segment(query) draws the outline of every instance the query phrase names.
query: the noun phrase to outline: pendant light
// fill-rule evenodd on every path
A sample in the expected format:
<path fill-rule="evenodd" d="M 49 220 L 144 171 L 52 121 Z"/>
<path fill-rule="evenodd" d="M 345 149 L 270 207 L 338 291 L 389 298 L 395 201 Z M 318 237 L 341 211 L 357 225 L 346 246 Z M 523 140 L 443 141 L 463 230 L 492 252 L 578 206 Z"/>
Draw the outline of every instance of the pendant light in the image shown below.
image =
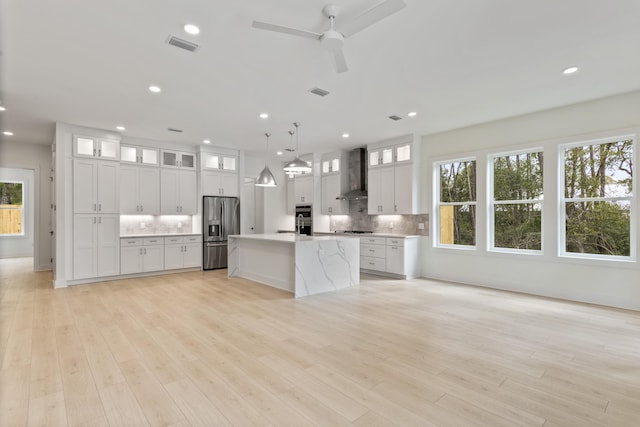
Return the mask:
<path fill-rule="evenodd" d="M 277 185 L 276 181 L 274 176 L 270 170 L 267 163 L 268 156 L 269 138 L 271 135 L 271 133 L 265 133 L 267 140 L 266 148 L 265 153 L 265 167 L 257 177 L 255 182 L 255 186 L 268 187 L 276 187 Z"/>
<path fill-rule="evenodd" d="M 290 173 L 307 173 L 312 171 L 311 167 L 304 161 L 299 158 L 297 154 L 298 152 L 298 145 L 299 131 L 300 123 L 298 122 L 293 123 L 296 128 L 296 155 L 295 159 L 288 163 L 283 168 L 285 172 Z"/>

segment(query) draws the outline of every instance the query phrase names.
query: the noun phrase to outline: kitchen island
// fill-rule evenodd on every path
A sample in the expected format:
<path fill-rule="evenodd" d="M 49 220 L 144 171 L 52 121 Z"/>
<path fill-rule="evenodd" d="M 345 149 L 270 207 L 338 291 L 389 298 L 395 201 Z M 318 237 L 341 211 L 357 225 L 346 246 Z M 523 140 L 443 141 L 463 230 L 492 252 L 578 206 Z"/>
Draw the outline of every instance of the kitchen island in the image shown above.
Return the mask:
<path fill-rule="evenodd" d="M 348 236 L 301 236 L 293 234 L 249 234 L 228 236 L 228 277 L 242 277 L 293 293 L 296 298 L 355 286 L 359 285 L 360 254 L 359 239 Z"/>

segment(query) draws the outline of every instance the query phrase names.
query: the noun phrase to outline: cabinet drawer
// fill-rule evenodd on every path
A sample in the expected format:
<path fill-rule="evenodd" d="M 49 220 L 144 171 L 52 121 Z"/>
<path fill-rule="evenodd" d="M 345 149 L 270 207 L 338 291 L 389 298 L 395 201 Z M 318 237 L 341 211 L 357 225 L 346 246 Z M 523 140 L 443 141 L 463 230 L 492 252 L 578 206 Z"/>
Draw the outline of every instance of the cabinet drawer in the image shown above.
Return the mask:
<path fill-rule="evenodd" d="M 123 238 L 125 239 L 120 239 L 120 247 L 138 246 L 142 246 L 143 244 L 144 239 L 142 238 Z"/>
<path fill-rule="evenodd" d="M 401 238 L 387 238 L 386 241 L 387 246 L 404 246 L 405 239 Z"/>
<path fill-rule="evenodd" d="M 184 243 L 184 237 L 182 236 L 177 236 L 175 237 L 164 237 L 164 244 L 180 244 Z"/>
<path fill-rule="evenodd" d="M 363 244 L 378 245 L 385 245 L 386 243 L 386 238 L 382 237 L 361 237 L 360 239 L 361 245 Z"/>
<path fill-rule="evenodd" d="M 198 243 L 202 241 L 202 236 L 200 235 L 196 235 L 194 236 L 185 236 L 184 238 L 184 242 L 187 243 Z"/>
<path fill-rule="evenodd" d="M 360 247 L 360 255 L 362 256 L 380 258 L 385 258 L 386 254 L 386 247 L 381 245 L 377 245 L 361 244 Z"/>
<path fill-rule="evenodd" d="M 381 271 L 385 271 L 385 265 L 386 263 L 384 258 L 374 258 L 362 256 L 360 258 L 360 267 L 361 269 Z"/>
<path fill-rule="evenodd" d="M 156 237 L 150 238 L 152 237 L 146 237 L 148 238 L 144 238 L 144 244 L 145 246 L 156 245 L 161 245 L 165 242 L 164 241 L 163 237 Z"/>

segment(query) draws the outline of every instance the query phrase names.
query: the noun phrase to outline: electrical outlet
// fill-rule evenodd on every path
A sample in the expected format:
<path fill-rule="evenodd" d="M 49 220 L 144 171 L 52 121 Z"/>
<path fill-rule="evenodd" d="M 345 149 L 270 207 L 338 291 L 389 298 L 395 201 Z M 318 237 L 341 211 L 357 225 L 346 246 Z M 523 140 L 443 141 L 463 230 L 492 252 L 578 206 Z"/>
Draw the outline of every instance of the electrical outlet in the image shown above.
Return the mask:
<path fill-rule="evenodd" d="M 425 224 L 423 223 L 418 223 L 418 229 L 423 230 L 424 230 L 425 226 Z"/>
<path fill-rule="evenodd" d="M 140 228 L 143 229 L 146 227 L 146 224 L 143 222 L 140 223 Z"/>
<path fill-rule="evenodd" d="M 394 224 L 392 221 L 390 224 L 390 228 L 393 229 L 394 228 Z"/>

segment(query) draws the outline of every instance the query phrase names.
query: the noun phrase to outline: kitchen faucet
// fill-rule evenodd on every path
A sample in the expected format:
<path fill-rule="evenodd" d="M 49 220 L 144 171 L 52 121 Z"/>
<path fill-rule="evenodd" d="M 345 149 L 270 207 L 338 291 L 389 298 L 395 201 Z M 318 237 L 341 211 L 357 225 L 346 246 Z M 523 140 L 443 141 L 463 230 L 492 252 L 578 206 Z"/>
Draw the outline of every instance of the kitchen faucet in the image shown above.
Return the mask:
<path fill-rule="evenodd" d="M 296 219 L 296 224 L 297 234 L 300 235 L 301 233 L 302 228 L 302 224 L 304 220 L 304 218 L 302 214 L 299 214 L 297 218 Z"/>

